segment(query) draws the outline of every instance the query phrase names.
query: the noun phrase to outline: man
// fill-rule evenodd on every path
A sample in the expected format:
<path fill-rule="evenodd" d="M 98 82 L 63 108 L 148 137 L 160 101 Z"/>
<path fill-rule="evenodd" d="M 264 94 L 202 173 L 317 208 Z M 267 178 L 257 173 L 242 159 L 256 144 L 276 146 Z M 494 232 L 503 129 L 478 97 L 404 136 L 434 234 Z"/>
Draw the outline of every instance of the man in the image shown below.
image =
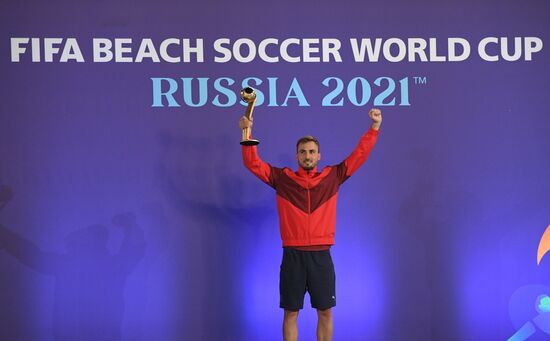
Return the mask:
<path fill-rule="evenodd" d="M 299 168 L 295 173 L 288 168 L 276 168 L 260 159 L 256 146 L 242 146 L 243 161 L 246 167 L 261 180 L 276 190 L 276 199 L 280 223 L 280 231 L 283 244 L 283 257 L 280 275 L 280 307 L 284 309 L 283 336 L 285 341 L 296 341 L 298 336 L 297 319 L 299 310 L 303 308 L 303 302 L 306 289 L 310 295 L 312 307 L 318 312 L 317 340 L 332 340 L 333 329 L 332 310 L 336 303 L 334 268 L 330 254 L 330 248 L 334 243 L 336 215 L 336 203 L 339 186 L 353 174 L 367 158 L 375 144 L 382 121 L 381 110 L 371 109 L 368 114 L 372 121 L 370 129 L 362 136 L 358 145 L 348 157 L 338 165 L 324 167 L 321 172 L 317 172 L 317 164 L 321 157 L 319 143 L 313 136 L 305 136 L 298 140 L 296 148 L 296 157 Z M 238 123 L 241 129 L 252 127 L 252 121 L 243 116 Z"/>

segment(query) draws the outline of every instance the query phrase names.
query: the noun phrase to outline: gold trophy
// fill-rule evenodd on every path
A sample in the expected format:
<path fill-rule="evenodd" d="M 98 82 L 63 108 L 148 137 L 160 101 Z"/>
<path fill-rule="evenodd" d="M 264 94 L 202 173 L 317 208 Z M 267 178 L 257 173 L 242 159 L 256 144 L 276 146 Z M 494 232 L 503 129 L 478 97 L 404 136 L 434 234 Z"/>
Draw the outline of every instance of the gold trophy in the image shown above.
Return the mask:
<path fill-rule="evenodd" d="M 244 115 L 247 119 L 252 120 L 252 115 L 256 100 L 256 94 L 253 88 L 249 87 L 243 88 L 240 93 L 241 98 L 244 102 L 248 103 L 246 110 L 245 115 Z M 240 143 L 242 145 L 249 146 L 253 146 L 259 144 L 259 140 L 253 139 L 250 138 L 252 132 L 251 128 L 244 128 L 242 131 L 242 139 Z"/>

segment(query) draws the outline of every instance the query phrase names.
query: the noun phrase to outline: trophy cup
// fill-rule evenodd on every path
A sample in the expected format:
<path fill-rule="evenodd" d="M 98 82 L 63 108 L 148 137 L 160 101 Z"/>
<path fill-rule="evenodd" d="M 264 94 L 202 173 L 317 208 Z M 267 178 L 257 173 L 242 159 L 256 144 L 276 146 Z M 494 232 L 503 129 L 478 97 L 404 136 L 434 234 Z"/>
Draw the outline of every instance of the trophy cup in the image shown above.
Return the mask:
<path fill-rule="evenodd" d="M 247 87 L 240 91 L 241 98 L 244 102 L 248 103 L 246 110 L 245 115 L 244 115 L 247 119 L 252 120 L 252 115 L 254 107 L 256 100 L 256 93 L 251 87 Z M 244 128 L 242 131 L 242 139 L 240 142 L 241 145 L 249 146 L 253 146 L 259 144 L 259 140 L 253 139 L 250 138 L 252 132 L 251 128 Z"/>

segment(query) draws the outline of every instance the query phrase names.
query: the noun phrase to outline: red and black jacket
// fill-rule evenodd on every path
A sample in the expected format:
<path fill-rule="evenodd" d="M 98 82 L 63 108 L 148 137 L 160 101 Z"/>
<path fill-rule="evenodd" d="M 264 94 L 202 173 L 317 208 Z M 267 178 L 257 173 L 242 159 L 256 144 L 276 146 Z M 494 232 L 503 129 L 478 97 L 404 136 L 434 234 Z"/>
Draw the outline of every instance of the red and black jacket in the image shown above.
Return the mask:
<path fill-rule="evenodd" d="M 300 167 L 296 173 L 290 169 L 274 167 L 260 159 L 256 146 L 242 146 L 242 152 L 244 165 L 261 180 L 276 190 L 276 199 L 280 223 L 280 231 L 283 247 L 294 246 L 334 245 L 336 214 L 336 205 L 339 186 L 345 181 L 365 162 L 377 139 L 379 131 L 370 128 L 361 138 L 357 146 L 349 156 L 340 164 L 323 168 L 321 172 L 317 172 L 317 168 L 308 172 Z"/>

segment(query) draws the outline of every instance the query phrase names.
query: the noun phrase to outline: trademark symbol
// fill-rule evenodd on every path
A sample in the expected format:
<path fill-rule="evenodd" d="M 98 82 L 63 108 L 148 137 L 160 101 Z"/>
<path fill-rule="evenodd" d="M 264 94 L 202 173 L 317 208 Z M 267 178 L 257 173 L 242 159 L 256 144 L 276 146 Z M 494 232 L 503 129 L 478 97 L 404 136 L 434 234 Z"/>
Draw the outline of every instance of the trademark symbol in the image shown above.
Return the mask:
<path fill-rule="evenodd" d="M 424 85 L 427 84 L 427 77 L 420 77 L 414 76 L 416 77 L 413 77 L 415 85 L 416 84 L 420 84 Z"/>

